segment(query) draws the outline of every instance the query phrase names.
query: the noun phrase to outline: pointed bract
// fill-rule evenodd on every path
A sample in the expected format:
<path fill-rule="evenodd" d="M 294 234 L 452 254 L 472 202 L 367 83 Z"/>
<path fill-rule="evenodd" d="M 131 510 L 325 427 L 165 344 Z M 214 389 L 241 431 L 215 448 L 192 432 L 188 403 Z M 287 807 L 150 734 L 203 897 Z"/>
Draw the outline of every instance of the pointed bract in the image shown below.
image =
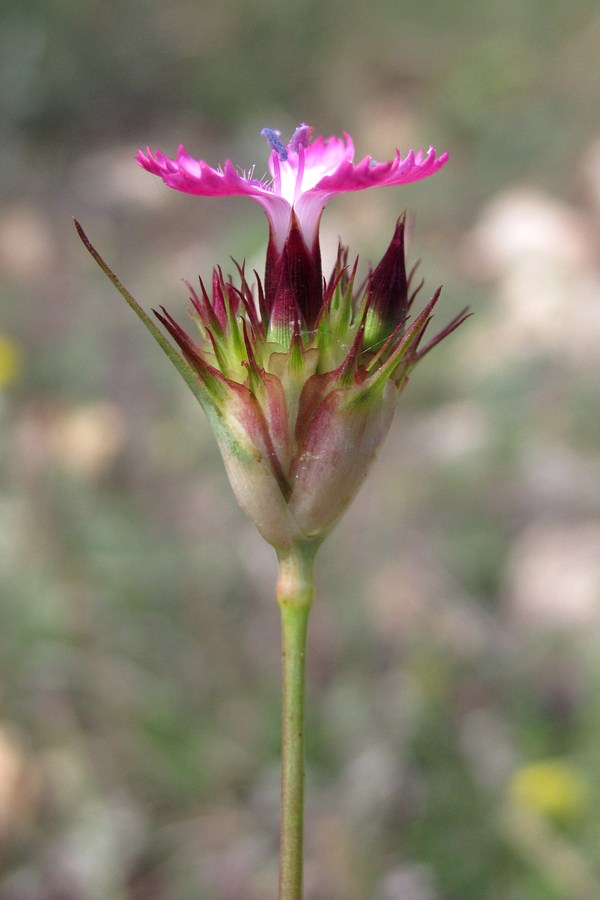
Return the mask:
<path fill-rule="evenodd" d="M 390 381 L 384 390 L 374 395 L 365 395 L 358 386 L 337 388 L 326 395 L 313 411 L 292 466 L 291 479 L 293 490 L 289 501 L 292 512 L 303 532 L 313 537 L 324 535 L 330 530 L 348 507 L 364 480 L 389 429 L 397 403 L 397 390 Z"/>

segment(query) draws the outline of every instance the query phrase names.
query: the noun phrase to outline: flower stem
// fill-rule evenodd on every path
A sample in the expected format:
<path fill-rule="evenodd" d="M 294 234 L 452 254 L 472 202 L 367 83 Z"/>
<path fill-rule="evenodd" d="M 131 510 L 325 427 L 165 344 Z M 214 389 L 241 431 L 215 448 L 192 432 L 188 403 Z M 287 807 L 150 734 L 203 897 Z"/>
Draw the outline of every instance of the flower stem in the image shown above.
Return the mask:
<path fill-rule="evenodd" d="M 282 702 L 282 772 L 281 787 L 279 900 L 302 900 L 304 793 L 304 725 L 305 661 L 308 618 L 314 595 L 313 565 L 316 548 L 312 545 L 298 545 L 279 555 L 279 578 L 277 588 L 277 598 L 281 612 L 283 697 Z"/>

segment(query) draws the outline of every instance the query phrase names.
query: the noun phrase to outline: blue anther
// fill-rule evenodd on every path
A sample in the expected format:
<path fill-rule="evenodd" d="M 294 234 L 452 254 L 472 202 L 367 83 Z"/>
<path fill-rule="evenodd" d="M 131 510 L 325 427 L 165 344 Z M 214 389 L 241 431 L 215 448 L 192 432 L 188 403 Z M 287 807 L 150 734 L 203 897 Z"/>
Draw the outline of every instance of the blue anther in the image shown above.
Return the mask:
<path fill-rule="evenodd" d="M 285 161 L 288 157 L 288 152 L 285 146 L 280 139 L 281 135 L 281 132 L 268 128 L 264 128 L 260 131 L 261 136 L 265 137 L 273 150 L 277 152 L 280 161 Z"/>
<path fill-rule="evenodd" d="M 310 144 L 313 127 L 302 122 L 295 130 L 290 141 L 289 147 L 292 151 L 297 153 L 300 147 L 306 148 Z"/>

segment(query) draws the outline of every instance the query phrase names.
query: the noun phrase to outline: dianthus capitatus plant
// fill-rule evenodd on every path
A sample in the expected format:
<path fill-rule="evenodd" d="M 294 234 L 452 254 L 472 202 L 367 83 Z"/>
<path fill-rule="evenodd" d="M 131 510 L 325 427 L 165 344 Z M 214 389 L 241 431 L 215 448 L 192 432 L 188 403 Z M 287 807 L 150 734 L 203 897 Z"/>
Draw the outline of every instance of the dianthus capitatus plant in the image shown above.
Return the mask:
<path fill-rule="evenodd" d="M 446 165 L 447 154 L 397 151 L 389 162 L 375 162 L 368 156 L 354 164 L 354 144 L 349 136 L 312 139 L 312 128 L 302 123 L 286 145 L 277 130 L 265 128 L 262 133 L 270 147 L 268 179 L 258 179 L 228 161 L 219 169 L 189 155 L 182 145 L 174 159 L 148 149 L 137 153 L 138 164 L 177 191 L 208 197 L 246 195 L 261 204 L 267 216 L 269 231 L 264 277 L 251 284 L 242 265 L 233 279 L 215 267 L 210 283 L 190 289 L 193 338 L 163 306 L 152 320 L 106 264 L 77 222 L 76 227 L 85 246 L 153 336 L 196 396 L 212 425 L 235 496 L 264 539 L 275 549 L 279 566 L 277 596 L 282 622 L 282 756 L 279 900 L 299 900 L 302 896 L 303 840 L 305 657 L 308 616 L 314 599 L 313 565 L 318 549 L 358 491 L 390 426 L 399 396 L 418 361 L 465 320 L 465 310 L 429 339 L 425 337 L 439 294 L 439 289 L 416 315 L 411 312 L 419 287 L 405 265 L 405 217 L 399 217 L 390 243 L 381 260 L 357 286 L 357 264 L 348 261 L 348 250 L 341 245 L 332 272 L 323 277 L 318 228 L 324 207 L 336 195 L 375 187 L 401 185 L 428 177 Z"/>

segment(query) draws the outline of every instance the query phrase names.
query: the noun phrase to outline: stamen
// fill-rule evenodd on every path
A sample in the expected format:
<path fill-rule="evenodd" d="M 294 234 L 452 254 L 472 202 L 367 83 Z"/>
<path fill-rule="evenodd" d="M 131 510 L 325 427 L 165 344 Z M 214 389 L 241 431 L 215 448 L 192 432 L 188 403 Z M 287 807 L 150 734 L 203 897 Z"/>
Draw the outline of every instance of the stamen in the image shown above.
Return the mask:
<path fill-rule="evenodd" d="M 280 139 L 281 135 L 281 132 L 277 130 L 264 127 L 260 132 L 261 136 L 265 137 L 271 147 L 278 155 L 279 161 L 287 161 L 288 153 L 287 149 Z"/>
<path fill-rule="evenodd" d="M 300 147 L 306 148 L 310 143 L 312 137 L 313 127 L 302 122 L 295 130 L 291 138 L 289 145 L 289 149 L 294 152 L 299 152 Z"/>
<path fill-rule="evenodd" d="M 281 194 L 281 170 L 280 159 L 277 155 L 273 159 L 273 182 L 276 194 Z"/>
<path fill-rule="evenodd" d="M 298 163 L 296 175 L 296 182 L 294 192 L 294 204 L 296 203 L 301 192 L 303 175 L 304 175 L 305 159 L 304 147 L 301 143 L 298 148 Z"/>

